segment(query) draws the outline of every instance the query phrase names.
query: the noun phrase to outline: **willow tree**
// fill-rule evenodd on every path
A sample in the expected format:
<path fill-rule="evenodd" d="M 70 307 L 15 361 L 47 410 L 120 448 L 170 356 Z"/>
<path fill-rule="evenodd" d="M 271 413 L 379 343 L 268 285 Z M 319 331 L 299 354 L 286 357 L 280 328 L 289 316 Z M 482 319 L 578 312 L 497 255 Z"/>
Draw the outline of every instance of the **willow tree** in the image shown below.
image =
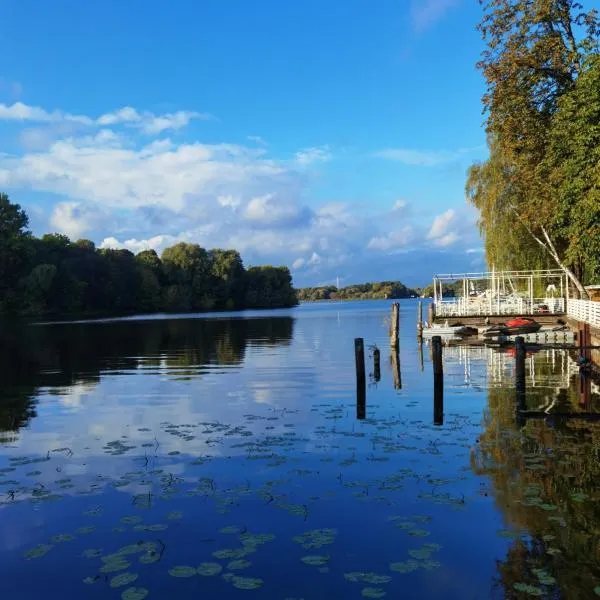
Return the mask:
<path fill-rule="evenodd" d="M 547 158 L 549 147 L 548 140 L 561 97 L 573 90 L 587 58 L 598 50 L 599 23 L 595 11 L 585 12 L 581 4 L 573 0 L 480 0 L 485 14 L 479 27 L 486 45 L 479 66 L 485 77 L 487 88 L 483 101 L 488 133 L 492 141 L 490 160 L 471 169 L 467 190 L 468 198 L 483 212 L 481 221 L 486 237 L 494 234 L 491 229 L 494 223 L 518 223 L 527 236 L 562 268 L 583 296 L 587 294 L 568 259 L 569 238 L 558 218 L 560 199 L 546 173 L 539 167 Z M 508 228 L 510 236 L 515 230 Z"/>

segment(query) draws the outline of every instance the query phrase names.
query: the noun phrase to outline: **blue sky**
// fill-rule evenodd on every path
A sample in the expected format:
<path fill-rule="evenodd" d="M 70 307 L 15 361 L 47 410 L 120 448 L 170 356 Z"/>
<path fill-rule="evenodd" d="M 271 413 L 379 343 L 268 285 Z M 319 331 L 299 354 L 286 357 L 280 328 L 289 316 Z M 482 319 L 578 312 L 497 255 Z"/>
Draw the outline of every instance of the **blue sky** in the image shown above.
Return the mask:
<path fill-rule="evenodd" d="M 475 0 L 305 0 L 301 2 L 274 0 L 179 0 L 175 2 L 105 0 L 100 4 L 73 0 L 0 0 L 0 188 L 29 211 L 33 233 L 60 231 L 75 239 L 86 236 L 102 246 L 159 250 L 181 239 L 210 247 L 237 247 L 247 264 L 289 264 L 298 285 L 330 283 L 338 276 L 346 283 L 385 278 L 416 285 L 428 282 L 435 271 L 480 270 L 484 264 L 473 211 L 464 202 L 465 171 L 472 162 L 486 155 L 481 107 L 482 79 L 475 67 L 482 47 L 476 28 L 481 9 Z"/>

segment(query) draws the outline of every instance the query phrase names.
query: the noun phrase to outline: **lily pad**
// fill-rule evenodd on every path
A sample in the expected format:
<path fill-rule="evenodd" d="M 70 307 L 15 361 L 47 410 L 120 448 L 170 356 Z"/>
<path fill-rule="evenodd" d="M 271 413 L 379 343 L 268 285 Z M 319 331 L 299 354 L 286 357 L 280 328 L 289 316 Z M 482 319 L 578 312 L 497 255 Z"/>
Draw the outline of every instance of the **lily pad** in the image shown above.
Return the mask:
<path fill-rule="evenodd" d="M 96 530 L 95 526 L 84 526 L 86 527 L 81 527 L 76 530 L 76 533 L 81 534 L 89 534 Z"/>
<path fill-rule="evenodd" d="M 244 590 L 250 590 L 257 589 L 263 586 L 263 580 L 259 578 L 248 578 L 236 576 L 233 576 L 230 580 L 234 587 Z"/>
<path fill-rule="evenodd" d="M 100 567 L 100 572 L 105 573 L 120 571 L 129 568 L 130 563 L 124 559 L 119 560 L 115 560 L 108 562 L 101 568 Z"/>
<path fill-rule="evenodd" d="M 221 565 L 217 563 L 211 562 L 204 562 L 206 563 L 201 563 L 197 569 L 198 574 L 204 576 L 213 576 L 217 575 L 221 573 L 223 569 Z"/>
<path fill-rule="evenodd" d="M 138 579 L 138 574 L 132 573 L 122 573 L 112 578 L 109 585 L 113 588 L 121 587 L 130 584 L 134 582 Z"/>
<path fill-rule="evenodd" d="M 177 566 L 170 569 L 169 573 L 172 577 L 185 578 L 191 577 L 196 575 L 197 571 L 194 567 L 188 566 Z"/>
<path fill-rule="evenodd" d="M 98 576 L 94 576 L 96 577 L 87 577 L 82 580 L 84 584 L 89 585 L 95 584 L 102 580 L 102 577 Z"/>
<path fill-rule="evenodd" d="M 35 547 L 29 550 L 24 553 L 24 557 L 27 559 L 39 558 L 45 556 L 53 547 L 53 545 L 45 544 L 40 544 Z"/>
<path fill-rule="evenodd" d="M 369 598 L 382 598 L 386 596 L 386 591 L 380 588 L 367 587 L 362 590 L 362 596 Z"/>
<path fill-rule="evenodd" d="M 418 569 L 421 565 L 415 560 L 409 560 L 405 562 L 398 562 L 390 564 L 390 570 L 400 573 L 406 574 L 414 571 Z"/>
<path fill-rule="evenodd" d="M 325 566 L 329 562 L 330 558 L 329 556 L 310 555 L 312 556 L 306 556 L 301 558 L 301 561 L 306 564 L 312 566 L 319 566 L 317 567 Z"/>
<path fill-rule="evenodd" d="M 240 560 L 236 560 L 232 561 L 227 565 L 227 569 L 232 570 L 242 570 L 247 568 L 251 566 L 252 564 L 250 561 L 241 559 Z"/>
<path fill-rule="evenodd" d="M 512 586 L 518 591 L 523 592 L 529 595 L 539 597 L 543 596 L 543 590 L 535 586 L 524 583 L 516 583 Z"/>
<path fill-rule="evenodd" d="M 57 543 L 63 543 L 67 542 L 72 541 L 75 539 L 73 535 L 67 534 L 58 534 L 60 535 L 53 536 L 51 539 L 52 542 Z"/>
<path fill-rule="evenodd" d="M 168 513 L 167 518 L 169 520 L 177 520 L 182 519 L 183 515 L 184 514 L 180 511 L 170 511 L 172 512 Z"/>
<path fill-rule="evenodd" d="M 82 554 L 83 557 L 88 558 L 97 558 L 101 556 L 102 554 L 102 550 L 100 549 L 95 549 L 91 548 L 93 549 L 86 549 Z"/>
<path fill-rule="evenodd" d="M 242 532 L 242 528 L 235 526 L 228 526 L 221 528 L 218 533 L 225 534 L 238 534 Z"/>
<path fill-rule="evenodd" d="M 144 600 L 148 596 L 149 592 L 146 588 L 138 588 L 132 587 L 124 591 L 121 596 L 122 600 Z"/>

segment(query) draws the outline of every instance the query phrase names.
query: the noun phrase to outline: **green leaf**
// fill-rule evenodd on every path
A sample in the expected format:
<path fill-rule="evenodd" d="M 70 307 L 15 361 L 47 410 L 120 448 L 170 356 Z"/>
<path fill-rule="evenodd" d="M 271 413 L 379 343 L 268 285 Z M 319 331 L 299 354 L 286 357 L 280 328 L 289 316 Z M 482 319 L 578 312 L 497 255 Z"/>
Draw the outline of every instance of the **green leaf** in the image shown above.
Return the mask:
<path fill-rule="evenodd" d="M 130 584 L 134 582 L 138 579 L 138 574 L 130 573 L 122 573 L 112 578 L 109 585 L 113 588 L 121 587 Z"/>
<path fill-rule="evenodd" d="M 185 578 L 191 577 L 196 575 L 197 571 L 194 567 L 188 566 L 177 566 L 172 568 L 168 572 L 172 577 Z"/>
<path fill-rule="evenodd" d="M 247 560 L 243 560 L 239 559 L 241 560 L 236 560 L 232 561 L 227 565 L 227 569 L 232 570 L 242 570 L 247 568 L 251 566 L 253 564 L 249 561 Z"/>
<path fill-rule="evenodd" d="M 24 553 L 24 557 L 27 559 L 31 559 L 38 558 L 45 556 L 53 547 L 53 545 L 45 544 L 40 544 L 35 547 L 29 550 Z"/>
<path fill-rule="evenodd" d="M 382 598 L 386 596 L 386 591 L 380 588 L 367 587 L 362 590 L 362 596 L 369 598 Z"/>
<path fill-rule="evenodd" d="M 330 558 L 329 556 L 310 555 L 310 556 L 301 557 L 301 561 L 306 564 L 312 566 L 325 566 L 329 562 Z"/>
<path fill-rule="evenodd" d="M 124 591 L 121 596 L 122 600 L 144 600 L 148 596 L 149 592 L 146 588 L 138 588 L 132 587 Z"/>
<path fill-rule="evenodd" d="M 221 565 L 217 563 L 211 562 L 204 562 L 206 563 L 201 563 L 197 569 L 198 574 L 202 576 L 213 576 L 217 575 L 221 573 L 223 569 Z"/>

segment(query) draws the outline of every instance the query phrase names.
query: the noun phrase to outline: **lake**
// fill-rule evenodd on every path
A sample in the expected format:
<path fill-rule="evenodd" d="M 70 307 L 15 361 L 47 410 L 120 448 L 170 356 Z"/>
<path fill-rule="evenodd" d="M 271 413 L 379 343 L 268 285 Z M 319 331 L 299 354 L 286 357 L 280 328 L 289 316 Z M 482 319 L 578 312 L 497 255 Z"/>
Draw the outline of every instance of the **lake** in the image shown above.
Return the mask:
<path fill-rule="evenodd" d="M 390 301 L 308 304 L 290 310 L 204 315 L 177 315 L 22 327 L 4 325 L 0 343 L 0 555 L 4 598 L 204 598 L 319 599 L 386 598 L 463 600 L 497 598 L 593 598 L 600 595 L 600 424 L 582 419 L 516 420 L 513 354 L 482 347 L 444 347 L 444 418 L 434 417 L 432 366 L 429 345 L 418 346 L 415 333 L 416 301 L 401 301 L 400 381 L 390 355 L 386 323 Z M 598 385 L 586 381 L 585 407 L 577 364 L 562 350 L 541 350 L 527 357 L 528 407 L 536 410 L 594 412 L 600 403 Z M 354 337 L 365 338 L 368 374 L 373 372 L 370 346 L 381 348 L 381 379 L 369 375 L 365 415 L 357 408 L 354 363 Z"/>

